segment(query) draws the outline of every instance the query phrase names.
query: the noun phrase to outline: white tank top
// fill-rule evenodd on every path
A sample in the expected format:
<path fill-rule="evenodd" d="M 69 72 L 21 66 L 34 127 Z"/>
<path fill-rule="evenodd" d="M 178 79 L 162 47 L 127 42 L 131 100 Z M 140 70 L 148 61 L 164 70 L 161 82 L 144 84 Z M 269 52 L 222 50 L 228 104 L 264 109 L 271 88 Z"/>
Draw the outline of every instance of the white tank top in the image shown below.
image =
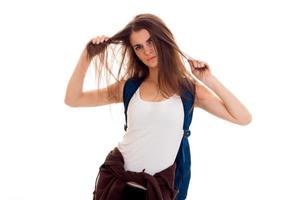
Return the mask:
<path fill-rule="evenodd" d="M 140 91 L 139 87 L 129 102 L 127 113 L 127 121 L 128 127 L 127 131 L 123 137 L 123 140 L 118 144 L 118 148 L 122 154 L 125 162 L 124 169 L 130 171 L 139 172 L 144 171 L 152 175 L 165 169 L 172 165 L 175 161 L 177 153 L 178 152 L 183 134 L 184 111 L 182 102 L 180 96 L 174 95 L 168 99 L 156 102 L 146 101 L 140 98 Z"/>

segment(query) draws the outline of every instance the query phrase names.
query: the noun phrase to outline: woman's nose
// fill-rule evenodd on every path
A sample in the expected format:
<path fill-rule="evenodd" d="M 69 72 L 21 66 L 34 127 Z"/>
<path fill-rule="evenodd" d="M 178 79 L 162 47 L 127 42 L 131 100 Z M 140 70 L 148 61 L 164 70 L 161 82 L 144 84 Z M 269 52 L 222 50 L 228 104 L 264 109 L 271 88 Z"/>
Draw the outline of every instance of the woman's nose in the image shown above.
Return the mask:
<path fill-rule="evenodd" d="M 151 46 L 147 45 L 146 45 L 144 49 L 144 53 L 147 55 L 151 54 L 153 50 L 153 48 Z"/>

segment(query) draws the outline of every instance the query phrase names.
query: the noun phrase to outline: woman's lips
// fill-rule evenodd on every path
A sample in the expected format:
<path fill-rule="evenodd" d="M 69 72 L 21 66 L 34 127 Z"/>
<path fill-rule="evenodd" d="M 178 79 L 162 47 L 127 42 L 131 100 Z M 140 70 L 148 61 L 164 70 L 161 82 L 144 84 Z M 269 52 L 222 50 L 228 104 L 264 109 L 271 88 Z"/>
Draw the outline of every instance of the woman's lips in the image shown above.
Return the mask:
<path fill-rule="evenodd" d="M 155 56 L 152 57 L 146 60 L 149 61 L 150 61 L 154 59 L 155 58 L 157 57 Z"/>

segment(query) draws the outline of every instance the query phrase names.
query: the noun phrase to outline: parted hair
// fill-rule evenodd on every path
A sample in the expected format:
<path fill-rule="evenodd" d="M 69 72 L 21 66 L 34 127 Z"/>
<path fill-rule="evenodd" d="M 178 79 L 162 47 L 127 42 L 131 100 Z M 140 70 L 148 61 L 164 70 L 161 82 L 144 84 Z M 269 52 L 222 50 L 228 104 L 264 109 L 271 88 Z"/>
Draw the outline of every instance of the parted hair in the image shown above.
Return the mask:
<path fill-rule="evenodd" d="M 149 69 L 136 55 L 130 41 L 130 37 L 131 33 L 144 29 L 148 31 L 156 49 L 158 60 L 158 87 L 162 94 L 166 98 L 175 93 L 182 96 L 187 89 L 194 95 L 195 86 L 194 79 L 184 65 L 184 59 L 187 59 L 183 52 L 179 48 L 175 41 L 174 36 L 164 22 L 158 17 L 152 14 L 139 14 L 132 19 L 124 28 L 104 42 L 99 44 L 88 43 L 87 46 L 88 55 L 90 59 L 96 57 L 98 60 L 95 65 L 98 80 L 98 82 L 103 72 L 105 77 L 113 77 L 117 81 L 132 79 L 145 79 L 149 74 Z M 114 60 L 118 59 L 119 61 L 118 69 L 116 74 L 113 73 L 113 66 Z M 117 98 L 116 93 L 112 91 L 109 93 L 111 98 Z M 112 56 L 109 56 L 109 51 L 111 51 Z"/>

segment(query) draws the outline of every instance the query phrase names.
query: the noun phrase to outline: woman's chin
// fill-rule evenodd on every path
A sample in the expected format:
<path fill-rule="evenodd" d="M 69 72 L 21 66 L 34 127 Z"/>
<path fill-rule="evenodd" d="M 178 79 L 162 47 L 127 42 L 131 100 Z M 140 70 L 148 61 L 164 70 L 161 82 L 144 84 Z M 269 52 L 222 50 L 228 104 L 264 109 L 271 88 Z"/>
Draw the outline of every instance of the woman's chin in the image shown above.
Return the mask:
<path fill-rule="evenodd" d="M 157 68 L 157 65 L 148 65 L 148 67 L 152 69 Z"/>
<path fill-rule="evenodd" d="M 148 66 L 150 68 L 157 68 L 158 67 L 157 63 L 148 63 L 147 67 Z"/>

